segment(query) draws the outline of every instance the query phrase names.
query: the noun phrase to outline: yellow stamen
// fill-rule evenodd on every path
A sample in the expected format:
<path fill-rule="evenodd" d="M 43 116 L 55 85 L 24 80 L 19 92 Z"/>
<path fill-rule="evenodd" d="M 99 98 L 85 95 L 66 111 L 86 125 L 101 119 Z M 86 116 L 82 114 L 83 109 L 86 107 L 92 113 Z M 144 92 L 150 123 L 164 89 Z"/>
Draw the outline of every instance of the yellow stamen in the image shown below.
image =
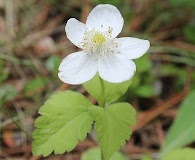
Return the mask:
<path fill-rule="evenodd" d="M 93 37 L 93 42 L 98 43 L 100 45 L 102 45 L 105 41 L 106 43 L 106 39 L 104 35 L 100 33 L 96 33 Z"/>

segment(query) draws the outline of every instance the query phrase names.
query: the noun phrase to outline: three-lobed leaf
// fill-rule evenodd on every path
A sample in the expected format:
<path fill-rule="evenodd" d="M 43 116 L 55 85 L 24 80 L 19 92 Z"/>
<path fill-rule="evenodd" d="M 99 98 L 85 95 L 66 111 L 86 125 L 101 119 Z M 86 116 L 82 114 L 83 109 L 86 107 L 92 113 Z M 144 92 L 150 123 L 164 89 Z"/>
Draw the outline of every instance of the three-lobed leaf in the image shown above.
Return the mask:
<path fill-rule="evenodd" d="M 60 92 L 54 95 L 40 108 L 39 113 L 42 115 L 35 121 L 35 129 L 33 133 L 33 155 L 40 155 L 47 156 L 53 152 L 53 150 L 55 154 L 60 154 L 71 151 L 77 144 L 79 140 L 84 140 L 88 132 L 90 132 L 92 124 L 95 120 L 95 127 L 103 156 L 103 160 L 109 160 L 112 156 L 121 146 L 125 144 L 126 140 L 129 140 L 131 133 L 130 125 L 135 124 L 135 111 L 131 105 L 127 103 L 119 103 L 111 105 L 105 108 L 94 106 L 82 95 L 78 93 L 70 91 L 65 92 Z"/>
<path fill-rule="evenodd" d="M 129 80 L 122 83 L 110 83 L 106 81 L 103 81 L 105 90 L 104 98 L 106 103 L 109 104 L 115 101 L 121 97 L 127 90 L 131 83 L 131 80 Z M 99 103 L 102 99 L 102 89 L 100 79 L 98 75 L 99 74 L 96 74 L 93 79 L 83 84 L 83 85 L 88 92 L 95 98 L 96 98 Z"/>
<path fill-rule="evenodd" d="M 61 154 L 66 151 L 68 152 L 72 150 L 77 144 L 79 140 L 83 141 L 85 138 L 88 132 L 90 132 L 93 121 L 93 118 L 89 109 L 91 105 L 88 99 L 87 99 L 82 95 L 78 93 L 71 91 L 64 92 L 60 92 L 52 96 L 51 99 L 47 100 L 45 104 L 40 108 L 39 112 L 42 116 L 37 119 L 35 123 L 35 129 L 33 133 L 33 150 L 32 148 L 33 155 L 41 155 L 46 156 L 50 154 L 54 151 L 55 154 Z"/>
<path fill-rule="evenodd" d="M 179 148 L 194 141 L 195 139 L 195 124 L 194 126 L 195 118 L 194 113 L 195 105 L 194 107 L 195 101 L 195 90 L 188 95 L 182 103 L 176 118 L 168 133 L 168 134 L 165 140 L 165 144 L 162 149 L 161 152 L 162 156 L 163 155 L 169 152 L 174 149 Z"/>
<path fill-rule="evenodd" d="M 119 148 L 125 144 L 126 140 L 129 140 L 132 132 L 130 126 L 135 124 L 136 119 L 135 115 L 136 113 L 132 106 L 130 104 L 126 103 L 117 103 L 109 106 L 105 108 L 95 107 L 91 107 L 93 116 L 95 121 L 95 130 L 97 134 L 99 144 L 102 152 L 103 160 L 109 160 L 114 153 L 114 152 L 118 151 Z"/>

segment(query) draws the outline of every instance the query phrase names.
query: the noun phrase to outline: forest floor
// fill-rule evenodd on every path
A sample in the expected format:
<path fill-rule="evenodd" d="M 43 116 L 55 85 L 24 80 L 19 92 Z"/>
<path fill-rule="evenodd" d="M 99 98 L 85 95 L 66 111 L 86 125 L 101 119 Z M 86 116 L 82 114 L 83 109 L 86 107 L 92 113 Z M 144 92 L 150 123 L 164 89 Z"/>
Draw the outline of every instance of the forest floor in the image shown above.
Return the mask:
<path fill-rule="evenodd" d="M 176 116 L 180 105 L 186 96 L 194 86 L 195 78 L 194 70 L 195 62 L 195 36 L 194 11 L 190 4 L 186 5 L 178 3 L 173 0 L 149 0 L 139 1 L 133 0 L 129 1 L 105 0 L 30 0 L 26 1 L 18 0 L 0 0 L 0 159 L 4 160 L 40 160 L 44 159 L 51 160 L 55 159 L 79 160 L 82 153 L 89 148 L 97 145 L 89 135 L 85 141 L 79 143 L 77 147 L 71 152 L 63 155 L 51 155 L 46 158 L 39 156 L 33 157 L 31 151 L 32 135 L 35 119 L 39 116 L 38 110 L 45 101 L 49 98 L 52 93 L 57 91 L 72 90 L 79 92 L 85 95 L 96 105 L 96 102 L 81 85 L 73 86 L 62 83 L 57 77 L 58 67 L 62 59 L 69 54 L 78 50 L 67 38 L 64 29 L 66 23 L 69 18 L 74 17 L 84 23 L 89 13 L 97 4 L 104 3 L 110 3 L 116 6 L 121 12 L 125 21 L 124 27 L 120 37 L 129 36 L 145 39 L 147 39 L 151 42 L 151 46 L 146 55 L 139 60 L 135 60 L 138 69 L 131 85 L 126 94 L 120 99 L 131 103 L 137 112 L 137 123 L 133 128 L 133 133 L 131 138 L 121 150 L 126 155 L 132 160 L 140 160 L 146 153 L 150 154 L 155 158 L 165 141 L 166 135 Z"/>

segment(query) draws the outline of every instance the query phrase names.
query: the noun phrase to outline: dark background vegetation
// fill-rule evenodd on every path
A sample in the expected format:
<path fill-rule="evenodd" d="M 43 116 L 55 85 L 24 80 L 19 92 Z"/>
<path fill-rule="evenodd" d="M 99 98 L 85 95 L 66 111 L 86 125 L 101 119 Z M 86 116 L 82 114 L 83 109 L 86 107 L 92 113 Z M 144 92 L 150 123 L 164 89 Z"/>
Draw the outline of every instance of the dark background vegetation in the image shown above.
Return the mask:
<path fill-rule="evenodd" d="M 44 159 L 40 156 L 34 158 L 31 153 L 31 148 L 33 125 L 35 120 L 38 116 L 38 108 L 56 91 L 69 89 L 80 92 L 87 96 L 96 104 L 95 100 L 89 96 L 82 86 L 71 86 L 60 81 L 57 76 L 59 64 L 63 58 L 78 49 L 67 39 L 64 31 L 64 27 L 66 22 L 69 18 L 74 17 L 84 22 L 88 14 L 95 5 L 102 3 L 109 3 L 115 5 L 121 12 L 125 20 L 125 24 L 122 32 L 119 36 L 129 36 L 147 39 L 151 42 L 151 46 L 146 55 L 135 61 L 137 65 L 137 71 L 133 79 L 133 82 L 128 91 L 120 100 L 124 100 L 130 102 L 136 108 L 138 116 L 137 125 L 133 128 L 134 132 L 131 139 L 122 150 L 127 155 L 132 159 L 139 159 L 146 153 L 151 153 L 154 157 L 163 144 L 167 132 L 177 113 L 179 105 L 191 89 L 195 88 L 195 74 L 194 70 L 195 62 L 195 4 L 194 0 L 102 0 L 0 0 L 0 159 L 37 160 Z M 45 159 L 57 159 L 78 160 L 81 154 L 88 148 L 97 145 L 89 136 L 84 142 L 80 142 L 72 153 L 56 156 L 52 155 Z"/>

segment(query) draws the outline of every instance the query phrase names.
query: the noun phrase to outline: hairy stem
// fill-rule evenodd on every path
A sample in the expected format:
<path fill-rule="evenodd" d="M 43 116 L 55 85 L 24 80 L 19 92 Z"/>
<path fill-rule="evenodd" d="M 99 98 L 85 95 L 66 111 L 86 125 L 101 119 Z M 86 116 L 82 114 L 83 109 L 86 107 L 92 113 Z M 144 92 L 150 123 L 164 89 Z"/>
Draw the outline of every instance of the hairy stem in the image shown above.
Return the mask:
<path fill-rule="evenodd" d="M 101 92 L 102 92 L 101 96 L 101 100 L 99 101 L 99 105 L 103 107 L 105 107 L 105 88 L 103 79 L 99 76 L 99 78 L 101 86 Z"/>

